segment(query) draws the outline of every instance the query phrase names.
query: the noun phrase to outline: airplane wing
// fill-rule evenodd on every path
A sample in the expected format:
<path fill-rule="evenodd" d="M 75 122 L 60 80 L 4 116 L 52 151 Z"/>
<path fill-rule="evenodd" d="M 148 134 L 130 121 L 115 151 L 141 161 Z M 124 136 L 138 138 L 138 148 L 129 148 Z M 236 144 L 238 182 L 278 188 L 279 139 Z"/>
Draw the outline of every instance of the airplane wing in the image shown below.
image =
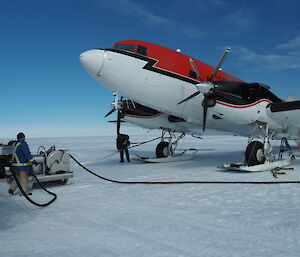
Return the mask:
<path fill-rule="evenodd" d="M 272 119 L 273 119 L 284 127 L 287 128 L 299 128 L 300 130 L 300 101 L 292 101 L 290 102 L 274 103 L 267 106 L 268 110 L 268 113 Z"/>

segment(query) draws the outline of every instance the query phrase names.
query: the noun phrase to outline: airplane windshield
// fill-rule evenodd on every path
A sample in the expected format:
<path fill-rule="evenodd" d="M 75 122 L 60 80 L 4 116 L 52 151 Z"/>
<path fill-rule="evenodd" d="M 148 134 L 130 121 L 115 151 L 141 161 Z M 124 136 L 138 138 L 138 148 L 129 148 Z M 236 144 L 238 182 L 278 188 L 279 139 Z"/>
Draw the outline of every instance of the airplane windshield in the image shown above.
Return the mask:
<path fill-rule="evenodd" d="M 125 50 L 136 51 L 137 46 L 134 44 L 117 44 L 112 48 L 117 49 L 121 49 Z"/>

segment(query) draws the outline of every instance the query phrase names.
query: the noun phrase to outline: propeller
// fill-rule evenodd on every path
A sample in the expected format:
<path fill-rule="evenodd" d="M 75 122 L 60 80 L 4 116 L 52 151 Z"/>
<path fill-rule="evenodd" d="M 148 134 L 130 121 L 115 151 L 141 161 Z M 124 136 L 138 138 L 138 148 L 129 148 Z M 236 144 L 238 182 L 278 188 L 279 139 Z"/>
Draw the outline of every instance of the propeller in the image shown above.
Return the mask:
<path fill-rule="evenodd" d="M 202 103 L 203 107 L 203 132 L 205 131 L 206 125 L 207 110 L 208 108 L 208 96 L 206 95 L 204 95 L 204 99 Z"/>
<path fill-rule="evenodd" d="M 115 98 L 114 102 L 111 104 L 112 109 L 104 116 L 105 118 L 112 114 L 113 113 L 117 110 L 118 110 L 120 106 L 119 106 L 120 104 L 118 99 L 118 95 L 117 94 L 113 92 L 113 94 Z"/>
<path fill-rule="evenodd" d="M 115 112 L 116 109 L 112 109 L 104 116 L 105 118 L 112 114 L 114 112 Z"/>
<path fill-rule="evenodd" d="M 178 104 L 181 104 L 195 97 L 201 93 L 204 97 L 202 104 L 203 108 L 203 132 L 205 131 L 206 125 L 207 114 L 209 99 L 214 99 L 218 96 L 225 98 L 228 98 L 228 94 L 219 90 L 217 90 L 217 86 L 212 83 L 211 82 L 218 72 L 223 64 L 227 56 L 230 51 L 230 48 L 227 48 L 219 60 L 212 74 L 209 78 L 207 78 L 208 81 L 201 82 L 196 85 L 196 87 L 197 91 L 191 95 L 179 102 Z M 203 80 L 198 69 L 195 64 L 193 60 L 190 58 L 189 60 L 191 65 L 196 73 L 202 81 L 204 81 Z"/>
<path fill-rule="evenodd" d="M 204 96 L 202 103 L 203 109 L 203 132 L 205 131 L 206 125 L 206 120 L 208 107 L 212 106 L 209 101 L 211 100 L 215 101 L 217 97 L 219 97 L 223 99 L 228 99 L 228 100 L 232 99 L 232 94 L 219 90 L 218 89 L 218 85 L 216 85 L 211 82 L 205 81 L 207 82 L 203 82 L 196 85 L 197 91 L 191 95 L 180 102 L 177 104 L 180 104 L 187 101 L 200 94 Z"/>
<path fill-rule="evenodd" d="M 178 103 L 177 103 L 178 105 L 191 99 L 195 97 L 200 94 L 200 93 L 204 95 L 208 93 L 212 90 L 213 87 L 214 89 L 214 84 L 210 82 L 206 81 L 205 82 L 201 82 L 196 85 L 196 87 L 197 91 L 191 95 L 184 99 Z"/>
<path fill-rule="evenodd" d="M 200 94 L 202 94 L 204 97 L 202 104 L 203 108 L 203 132 L 205 131 L 206 123 L 207 112 L 208 106 L 208 102 L 215 94 L 216 92 L 216 95 L 220 95 L 220 92 L 222 91 L 216 91 L 216 87 L 213 83 L 206 81 L 208 82 L 203 82 L 196 85 L 197 91 L 191 95 L 179 102 L 178 105 L 191 99 Z"/>
<path fill-rule="evenodd" d="M 117 110 L 117 135 L 121 134 L 120 133 L 120 130 L 122 114 L 122 104 L 123 96 L 120 97 L 120 100 L 118 99 L 118 95 L 114 93 L 113 94 L 115 97 L 115 101 L 111 104 L 112 108 L 105 116 L 106 117 L 107 117 L 113 113 Z"/>
<path fill-rule="evenodd" d="M 121 118 L 121 111 L 122 110 L 118 109 L 117 116 L 117 135 L 121 134 L 120 133 Z M 122 97 L 121 98 L 122 100 Z"/>

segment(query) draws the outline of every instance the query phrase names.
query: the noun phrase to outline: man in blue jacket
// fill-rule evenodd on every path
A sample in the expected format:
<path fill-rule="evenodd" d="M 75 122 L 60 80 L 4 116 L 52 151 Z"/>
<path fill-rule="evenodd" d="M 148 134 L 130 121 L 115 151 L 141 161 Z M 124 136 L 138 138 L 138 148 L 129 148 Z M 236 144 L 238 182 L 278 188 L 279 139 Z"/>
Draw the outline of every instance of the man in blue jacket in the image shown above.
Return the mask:
<path fill-rule="evenodd" d="M 15 151 L 12 156 L 12 170 L 16 175 L 24 192 L 28 195 L 30 195 L 33 193 L 28 193 L 28 175 L 32 174 L 33 171 L 32 164 L 37 165 L 37 163 L 34 159 L 25 140 L 25 136 L 24 133 L 20 133 L 16 136 L 18 141 L 14 143 Z M 9 194 L 13 194 L 17 187 L 17 183 L 14 179 L 8 191 Z"/>

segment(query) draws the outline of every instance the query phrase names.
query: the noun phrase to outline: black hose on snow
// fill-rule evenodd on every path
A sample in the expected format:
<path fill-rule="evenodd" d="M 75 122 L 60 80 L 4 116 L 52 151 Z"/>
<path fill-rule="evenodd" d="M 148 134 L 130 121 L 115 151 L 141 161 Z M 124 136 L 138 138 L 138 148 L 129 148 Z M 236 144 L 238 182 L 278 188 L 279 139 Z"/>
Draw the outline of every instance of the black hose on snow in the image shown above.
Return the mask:
<path fill-rule="evenodd" d="M 37 178 L 34 174 L 32 174 L 35 179 L 40 187 L 46 192 L 52 195 L 53 195 L 53 197 L 49 202 L 42 204 L 36 202 L 31 199 L 24 191 L 14 171 L 12 171 L 12 174 L 21 192 L 29 202 L 37 206 L 41 207 L 45 207 L 49 205 L 54 202 L 57 198 L 57 195 L 55 193 L 51 192 L 44 187 Z"/>
<path fill-rule="evenodd" d="M 91 174 L 103 180 L 114 183 L 125 184 L 299 184 L 300 182 L 300 181 L 248 181 L 122 181 L 106 178 L 95 173 L 83 165 L 78 161 L 71 155 L 70 156 L 78 165 Z"/>

